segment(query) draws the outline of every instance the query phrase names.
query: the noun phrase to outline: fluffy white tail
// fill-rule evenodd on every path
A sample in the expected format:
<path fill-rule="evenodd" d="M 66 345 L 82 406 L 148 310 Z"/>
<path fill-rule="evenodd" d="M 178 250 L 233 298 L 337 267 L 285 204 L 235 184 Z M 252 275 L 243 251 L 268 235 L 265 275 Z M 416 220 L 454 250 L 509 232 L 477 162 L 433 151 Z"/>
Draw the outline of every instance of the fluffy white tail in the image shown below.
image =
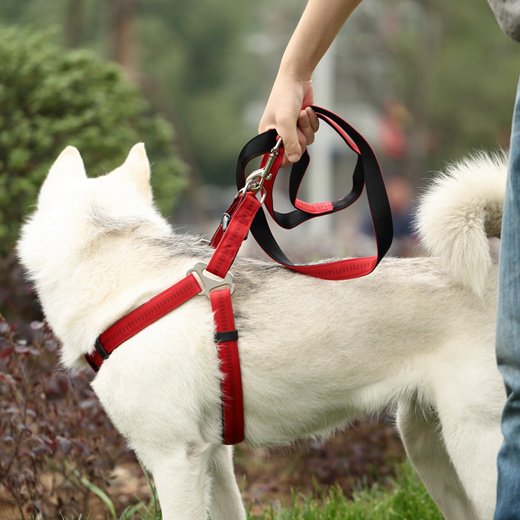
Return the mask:
<path fill-rule="evenodd" d="M 446 172 L 437 177 L 421 199 L 417 214 L 417 229 L 422 243 L 431 255 L 439 257 L 444 268 L 458 282 L 471 289 L 479 296 L 483 293 L 487 274 L 491 266 L 488 237 L 500 237 L 508 158 L 506 152 L 490 155 L 479 153 L 449 167 Z"/>

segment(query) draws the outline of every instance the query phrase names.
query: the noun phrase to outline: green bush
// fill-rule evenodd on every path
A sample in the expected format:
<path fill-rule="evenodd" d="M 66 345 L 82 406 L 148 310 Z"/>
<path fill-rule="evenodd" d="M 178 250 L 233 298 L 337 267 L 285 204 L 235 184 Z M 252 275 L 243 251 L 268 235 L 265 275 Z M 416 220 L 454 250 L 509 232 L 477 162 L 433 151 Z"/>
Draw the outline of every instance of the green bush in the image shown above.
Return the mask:
<path fill-rule="evenodd" d="M 121 163 L 132 145 L 140 141 L 145 142 L 150 160 L 154 163 L 153 176 L 154 193 L 160 210 L 169 214 L 183 184 L 184 166 L 175 154 L 172 126 L 163 118 L 154 114 L 139 90 L 125 78 L 123 73 L 116 65 L 103 61 L 91 53 L 83 50 L 65 50 L 52 44 L 46 34 L 13 27 L 0 27 L 0 256 L 8 254 L 15 242 L 22 219 L 30 210 L 35 201 L 39 187 L 53 161 L 66 145 L 76 146 L 82 154 L 89 175 L 97 175 L 108 172 Z"/>

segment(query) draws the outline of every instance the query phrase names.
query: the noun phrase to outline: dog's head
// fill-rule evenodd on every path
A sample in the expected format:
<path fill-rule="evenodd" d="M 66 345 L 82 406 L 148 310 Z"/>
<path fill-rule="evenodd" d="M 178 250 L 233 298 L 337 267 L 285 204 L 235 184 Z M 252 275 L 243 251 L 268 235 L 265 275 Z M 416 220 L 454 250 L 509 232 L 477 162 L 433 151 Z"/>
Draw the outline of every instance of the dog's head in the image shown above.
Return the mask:
<path fill-rule="evenodd" d="M 150 166 L 143 144 L 137 144 L 131 150 L 125 162 L 111 173 L 95 178 L 88 178 L 80 154 L 76 148 L 67 146 L 52 166 L 39 194 L 36 209 L 23 226 L 18 246 L 18 256 L 37 292 L 47 320 L 64 345 L 61 351 L 62 363 L 68 367 L 80 368 L 85 364 L 78 361 L 91 349 L 97 335 L 120 316 L 128 305 L 133 305 L 132 296 L 119 289 L 135 279 L 141 284 L 154 260 L 141 261 L 143 244 L 152 237 L 171 233 L 170 226 L 154 208 L 150 183 Z M 140 269 L 126 269 L 136 257 L 141 262 Z M 132 240 L 137 233 L 139 240 Z"/>
<path fill-rule="evenodd" d="M 143 143 L 139 143 L 132 148 L 124 164 L 108 174 L 95 178 L 88 178 L 80 153 L 76 148 L 69 146 L 61 153 L 52 166 L 41 188 L 38 198 L 36 210 L 24 224 L 18 246 L 18 254 L 30 277 L 35 280 L 41 279 L 40 273 L 65 269 L 67 259 L 87 251 L 94 241 L 99 237 L 126 227 L 146 222 L 162 228 L 168 224 L 154 208 L 150 183 L 150 166 Z"/>

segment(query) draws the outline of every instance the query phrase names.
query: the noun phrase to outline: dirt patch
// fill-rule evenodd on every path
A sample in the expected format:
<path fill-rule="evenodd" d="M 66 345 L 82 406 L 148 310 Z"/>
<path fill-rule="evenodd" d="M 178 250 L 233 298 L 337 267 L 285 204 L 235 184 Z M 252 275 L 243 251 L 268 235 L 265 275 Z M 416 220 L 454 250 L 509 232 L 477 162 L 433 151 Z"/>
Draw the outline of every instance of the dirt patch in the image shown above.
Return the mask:
<path fill-rule="evenodd" d="M 371 485 L 376 482 L 386 484 L 395 474 L 394 467 L 404 459 L 404 449 L 396 429 L 390 422 L 384 421 L 357 422 L 345 432 L 336 435 L 324 443 L 312 441 L 306 442 L 302 441 L 291 447 L 253 450 L 244 445 L 236 447 L 235 464 L 237 478 L 242 487 L 245 502 L 252 505 L 252 513 L 261 513 L 266 505 L 280 503 L 287 505 L 291 501 L 291 488 L 305 495 L 315 492 L 325 491 L 328 487 L 338 485 L 348 497 L 355 487 L 361 485 Z"/>

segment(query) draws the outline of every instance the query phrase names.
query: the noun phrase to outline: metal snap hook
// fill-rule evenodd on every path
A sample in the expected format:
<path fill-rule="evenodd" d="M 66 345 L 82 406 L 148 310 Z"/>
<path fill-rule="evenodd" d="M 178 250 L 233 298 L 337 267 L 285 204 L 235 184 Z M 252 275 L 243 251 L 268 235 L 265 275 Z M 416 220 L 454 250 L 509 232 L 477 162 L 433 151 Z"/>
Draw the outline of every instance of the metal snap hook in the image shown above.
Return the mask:
<path fill-rule="evenodd" d="M 260 191 L 261 195 L 260 203 L 263 204 L 266 197 L 266 190 L 263 185 L 266 180 L 270 180 L 272 178 L 271 169 L 282 145 L 282 139 L 279 137 L 274 147 L 272 148 L 268 158 L 264 167 L 253 171 L 246 179 L 244 187 L 239 192 L 239 194 L 245 194 L 248 190 L 256 193 Z"/>

